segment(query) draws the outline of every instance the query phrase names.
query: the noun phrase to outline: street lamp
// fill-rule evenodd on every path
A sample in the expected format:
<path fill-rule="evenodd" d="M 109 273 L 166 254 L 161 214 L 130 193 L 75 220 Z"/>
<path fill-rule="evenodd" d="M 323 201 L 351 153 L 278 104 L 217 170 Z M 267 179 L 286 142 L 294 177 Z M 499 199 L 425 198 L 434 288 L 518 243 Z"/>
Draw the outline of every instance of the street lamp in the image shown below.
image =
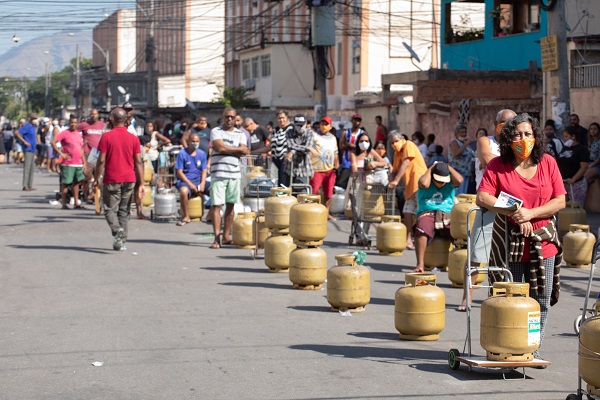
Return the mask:
<path fill-rule="evenodd" d="M 110 95 L 110 90 L 109 86 L 110 78 L 110 55 L 109 51 L 102 48 L 97 42 L 92 39 L 85 39 L 92 43 L 100 52 L 103 56 L 105 60 L 106 82 L 107 99 L 106 104 L 106 110 L 110 112 L 110 105 L 111 107 L 110 100 L 111 102 Z M 75 33 L 71 32 L 67 36 L 75 36 Z"/>

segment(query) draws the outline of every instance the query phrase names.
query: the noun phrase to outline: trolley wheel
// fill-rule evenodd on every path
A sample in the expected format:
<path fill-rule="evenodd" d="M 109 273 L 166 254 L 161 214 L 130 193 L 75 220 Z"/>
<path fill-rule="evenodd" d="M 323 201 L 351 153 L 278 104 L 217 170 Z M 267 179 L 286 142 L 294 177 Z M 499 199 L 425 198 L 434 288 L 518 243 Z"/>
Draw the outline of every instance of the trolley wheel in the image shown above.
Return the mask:
<path fill-rule="evenodd" d="M 569 394 L 566 399 L 567 400 L 580 400 L 580 398 L 575 394 Z"/>
<path fill-rule="evenodd" d="M 154 213 L 152 209 L 150 212 L 150 219 L 153 220 L 154 218 Z"/>
<path fill-rule="evenodd" d="M 581 314 L 577 316 L 577 317 L 574 321 L 574 326 L 573 324 L 574 330 L 574 332 L 578 335 L 579 335 L 581 323 L 590 317 L 587 312 L 586 315 L 584 319 L 582 321 L 582 316 Z"/>
<path fill-rule="evenodd" d="M 457 370 L 460 366 L 460 361 L 456 358 L 460 356 L 460 352 L 456 349 L 451 349 L 448 353 L 448 363 L 449 367 L 453 370 Z"/>

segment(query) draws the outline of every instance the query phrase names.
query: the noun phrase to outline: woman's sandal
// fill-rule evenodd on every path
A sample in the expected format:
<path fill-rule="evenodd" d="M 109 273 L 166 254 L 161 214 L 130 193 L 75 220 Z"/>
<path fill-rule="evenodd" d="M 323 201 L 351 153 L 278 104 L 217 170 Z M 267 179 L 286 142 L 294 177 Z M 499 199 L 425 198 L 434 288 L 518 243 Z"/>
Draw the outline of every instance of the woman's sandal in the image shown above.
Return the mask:
<path fill-rule="evenodd" d="M 220 238 L 221 237 L 217 236 L 214 241 L 212 245 L 208 248 L 213 249 L 219 249 L 221 246 Z"/>

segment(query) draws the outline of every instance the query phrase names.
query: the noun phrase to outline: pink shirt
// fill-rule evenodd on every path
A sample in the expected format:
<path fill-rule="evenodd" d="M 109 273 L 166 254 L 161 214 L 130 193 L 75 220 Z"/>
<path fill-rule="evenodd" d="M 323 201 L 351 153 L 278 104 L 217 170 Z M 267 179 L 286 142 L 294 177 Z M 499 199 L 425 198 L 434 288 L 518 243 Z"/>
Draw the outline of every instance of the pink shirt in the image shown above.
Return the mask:
<path fill-rule="evenodd" d="M 531 179 L 526 179 L 519 174 L 512 165 L 503 163 L 501 157 L 494 158 L 487 166 L 478 190 L 497 197 L 502 191 L 523 200 L 523 207 L 530 209 L 542 206 L 555 197 L 566 194 L 564 184 L 555 159 L 548 154 L 544 154 L 536 173 Z M 555 245 L 549 242 L 542 243 L 543 257 L 547 258 L 557 254 L 558 250 Z M 551 218 L 539 218 L 531 220 L 534 230 L 541 228 L 549 222 Z M 523 255 L 522 262 L 529 261 L 531 255 L 526 251 Z M 525 248 L 529 248 L 529 240 L 525 239 Z"/>
<path fill-rule="evenodd" d="M 64 160 L 62 165 L 69 166 L 83 166 L 83 161 L 82 157 L 83 139 L 80 131 L 71 131 L 67 129 L 59 133 L 55 138 L 56 141 L 61 143 L 62 148 L 62 152 L 70 155 L 70 158 Z"/>
<path fill-rule="evenodd" d="M 85 145 L 84 150 L 88 154 L 91 150 L 91 148 L 97 148 L 102 134 L 103 134 L 105 125 L 102 121 L 97 121 L 93 124 L 89 124 L 87 121 L 79 124 L 77 129 L 82 131 L 84 141 Z"/>

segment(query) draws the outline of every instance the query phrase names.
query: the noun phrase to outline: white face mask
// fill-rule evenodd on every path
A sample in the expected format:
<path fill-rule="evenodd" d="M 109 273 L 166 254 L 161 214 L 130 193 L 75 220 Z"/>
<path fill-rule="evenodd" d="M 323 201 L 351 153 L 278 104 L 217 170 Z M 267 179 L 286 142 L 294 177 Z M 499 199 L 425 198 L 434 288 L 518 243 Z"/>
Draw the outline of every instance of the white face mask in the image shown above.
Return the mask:
<path fill-rule="evenodd" d="M 360 142 L 359 145 L 360 149 L 364 151 L 368 150 L 370 144 L 367 142 Z"/>
<path fill-rule="evenodd" d="M 565 140 L 564 145 L 567 147 L 571 147 L 573 145 L 573 141 L 574 140 L 570 139 L 566 141 Z"/>

